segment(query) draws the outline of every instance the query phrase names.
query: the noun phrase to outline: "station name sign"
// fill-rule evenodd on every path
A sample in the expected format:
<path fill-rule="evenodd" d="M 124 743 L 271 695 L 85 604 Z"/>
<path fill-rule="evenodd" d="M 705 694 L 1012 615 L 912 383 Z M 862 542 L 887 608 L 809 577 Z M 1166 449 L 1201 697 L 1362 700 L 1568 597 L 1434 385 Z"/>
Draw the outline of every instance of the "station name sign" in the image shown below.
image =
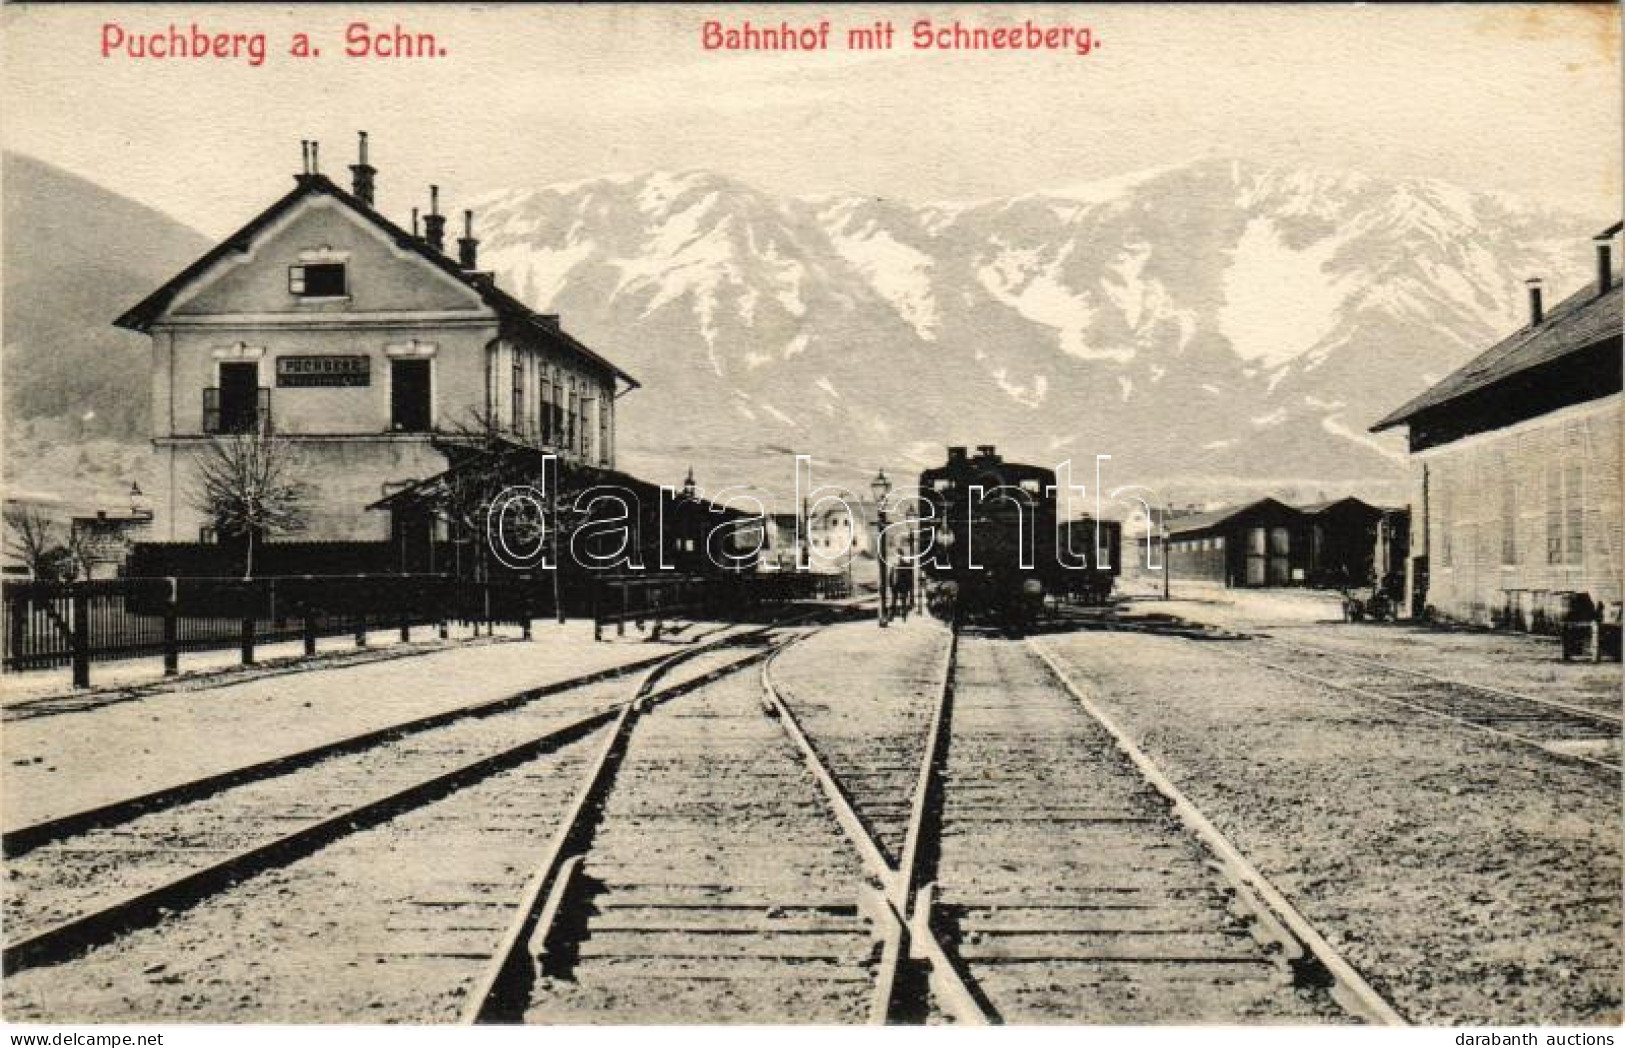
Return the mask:
<path fill-rule="evenodd" d="M 277 387 L 365 387 L 370 385 L 370 358 L 366 356 L 279 356 L 276 362 Z"/>

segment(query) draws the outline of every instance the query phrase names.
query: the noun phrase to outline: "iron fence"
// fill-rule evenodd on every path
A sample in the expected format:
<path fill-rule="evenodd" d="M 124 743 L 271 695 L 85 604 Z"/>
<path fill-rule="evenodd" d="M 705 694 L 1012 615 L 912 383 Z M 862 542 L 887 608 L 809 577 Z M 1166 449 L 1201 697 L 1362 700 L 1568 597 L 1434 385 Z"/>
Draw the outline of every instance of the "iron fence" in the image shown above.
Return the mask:
<path fill-rule="evenodd" d="M 434 626 L 444 638 L 452 623 L 488 628 L 497 623 L 517 623 L 528 637 L 532 618 L 591 615 L 599 639 L 605 626 L 654 621 L 657 637 L 662 623 L 674 617 L 730 619 L 763 604 L 846 597 L 845 576 L 790 573 L 713 575 L 637 574 L 572 578 L 556 589 L 550 576 L 509 577 L 477 582 L 450 576 L 397 574 L 280 576 L 255 579 L 147 577 L 81 582 L 9 582 L 2 584 L 5 670 L 28 670 L 72 666 L 75 687 L 88 687 L 92 662 L 161 655 L 166 673 L 177 673 L 179 653 L 237 647 L 245 664 L 253 663 L 257 645 L 303 639 L 305 654 L 314 654 L 318 638 L 350 635 L 362 647 L 373 630 L 398 629 L 405 640 L 414 627 Z"/>
<path fill-rule="evenodd" d="M 257 644 L 302 639 L 307 654 L 314 654 L 317 638 L 351 634 L 363 646 L 369 631 L 398 628 L 405 639 L 413 627 L 435 625 L 444 637 L 452 622 L 490 625 L 499 622 L 519 622 L 528 633 L 530 618 L 555 612 L 548 589 L 527 580 L 472 582 L 443 576 L 377 575 L 369 576 L 289 576 L 249 580 L 198 578 L 143 578 L 67 583 L 41 582 L 7 583 L 1 588 L 5 620 L 4 667 L 10 671 L 72 666 L 75 686 L 88 686 L 90 662 L 161 654 L 168 674 L 176 671 L 180 652 L 239 647 L 245 664 L 253 662 Z"/>

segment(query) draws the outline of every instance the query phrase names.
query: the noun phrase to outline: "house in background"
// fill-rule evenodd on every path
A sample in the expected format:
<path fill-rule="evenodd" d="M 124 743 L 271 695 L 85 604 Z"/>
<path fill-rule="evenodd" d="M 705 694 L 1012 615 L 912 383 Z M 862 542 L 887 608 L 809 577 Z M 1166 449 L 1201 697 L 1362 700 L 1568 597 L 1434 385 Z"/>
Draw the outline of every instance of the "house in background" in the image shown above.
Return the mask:
<path fill-rule="evenodd" d="M 320 172 L 316 143 L 305 143 L 305 163 L 293 189 L 115 322 L 151 337 L 150 383 L 152 436 L 159 462 L 153 538 L 190 542 L 211 536 L 213 524 L 189 500 L 196 462 L 220 434 L 274 433 L 297 450 L 300 477 L 312 491 L 303 541 L 396 541 L 405 550 L 427 550 L 437 525 L 404 503 L 398 513 L 365 513 L 378 498 L 447 469 L 446 446 L 462 434 L 480 431 L 554 453 L 565 463 L 612 469 L 615 462 L 615 401 L 636 381 L 564 331 L 556 316 L 534 313 L 479 270 L 471 213 L 465 211 L 463 235 L 449 255 L 435 187 L 420 231 L 416 210 L 409 231 L 374 210 L 376 169 L 369 164 L 364 131 L 348 191 Z"/>
<path fill-rule="evenodd" d="M 72 515 L 69 522 L 70 547 L 77 555 L 82 578 L 93 580 L 113 579 L 121 576 L 136 543 L 149 539 L 153 527 L 154 513 L 143 501 L 143 494 L 138 485 L 132 484 L 129 506 L 114 508 L 98 508 L 93 513 Z"/>
<path fill-rule="evenodd" d="M 1547 311 L 1540 281 L 1529 281 L 1530 322 L 1375 424 L 1373 432 L 1406 425 L 1413 469 L 1412 536 L 1406 598 L 1413 614 L 1429 605 L 1450 619 L 1537 629 L 1551 624 L 1582 594 L 1593 604 L 1620 602 L 1622 568 L 1621 442 L 1622 438 L 1621 288 L 1612 257 L 1622 226 L 1617 223 L 1596 237 L 1596 278 Z"/>

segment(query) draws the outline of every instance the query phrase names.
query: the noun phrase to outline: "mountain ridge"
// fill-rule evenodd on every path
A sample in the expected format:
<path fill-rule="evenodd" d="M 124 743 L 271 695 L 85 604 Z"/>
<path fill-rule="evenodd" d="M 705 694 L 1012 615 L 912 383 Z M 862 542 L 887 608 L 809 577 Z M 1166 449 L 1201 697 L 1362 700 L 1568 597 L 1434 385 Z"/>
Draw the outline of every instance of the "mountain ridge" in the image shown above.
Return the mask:
<path fill-rule="evenodd" d="M 678 477 L 692 464 L 707 478 L 785 485 L 793 453 L 811 454 L 845 484 L 858 484 L 882 465 L 898 476 L 935 461 L 945 443 L 996 444 L 1011 456 L 1047 462 L 1110 455 L 1117 479 L 1189 490 L 1281 485 L 1399 491 L 1402 443 L 1365 433 L 1371 421 L 1522 323 L 1523 277 L 1544 274 L 1557 294 L 1588 279 L 1591 220 L 1443 183 L 1209 157 L 1060 189 L 967 201 L 914 202 L 845 192 L 781 197 L 709 169 L 627 173 L 495 191 L 473 200 L 483 267 L 645 383 L 621 404 L 621 464 L 656 480 Z M 10 418 L 50 423 L 94 412 L 80 438 L 142 439 L 146 398 L 127 396 L 125 347 L 139 353 L 139 338 L 110 328 L 111 317 L 207 249 L 204 239 L 155 211 L 34 160 L 6 155 L 6 226 L 65 246 L 48 260 L 7 238 L 6 401 Z M 89 234 L 41 225 L 41 214 L 107 214 Z M 39 346 L 79 346 L 75 366 L 62 370 Z M 82 273 L 108 260 L 117 272 L 92 283 Z"/>

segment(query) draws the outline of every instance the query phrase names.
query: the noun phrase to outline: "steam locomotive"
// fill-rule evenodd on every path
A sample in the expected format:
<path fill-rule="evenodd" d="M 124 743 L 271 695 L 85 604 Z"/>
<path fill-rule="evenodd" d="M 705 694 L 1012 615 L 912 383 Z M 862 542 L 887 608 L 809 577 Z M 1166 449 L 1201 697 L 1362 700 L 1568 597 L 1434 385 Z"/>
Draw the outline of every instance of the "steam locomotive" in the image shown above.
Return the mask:
<path fill-rule="evenodd" d="M 1121 524 L 1082 516 L 1057 527 L 1056 474 L 1050 469 L 1004 461 L 991 445 L 981 445 L 973 458 L 964 447 L 950 447 L 945 465 L 922 472 L 919 484 L 922 499 L 930 505 L 921 526 L 921 564 L 928 610 L 945 621 L 986 620 L 1019 627 L 1028 625 L 1060 601 L 1099 603 L 1108 598 L 1118 573 Z"/>

